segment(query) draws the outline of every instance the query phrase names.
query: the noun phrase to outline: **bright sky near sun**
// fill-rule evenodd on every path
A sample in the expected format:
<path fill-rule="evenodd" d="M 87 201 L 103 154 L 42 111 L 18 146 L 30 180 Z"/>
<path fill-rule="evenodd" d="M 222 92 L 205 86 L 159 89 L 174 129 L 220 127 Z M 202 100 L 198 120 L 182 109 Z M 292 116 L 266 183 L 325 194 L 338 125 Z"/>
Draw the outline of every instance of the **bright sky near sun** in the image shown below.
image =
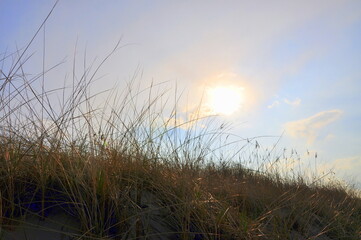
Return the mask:
<path fill-rule="evenodd" d="M 85 53 L 89 63 L 96 57 L 102 58 L 114 47 L 119 38 L 124 46 L 104 67 L 101 72 L 104 77 L 95 83 L 97 89 L 110 88 L 116 84 L 121 85 L 129 81 L 138 68 L 142 73 L 142 85 L 147 86 L 152 82 L 176 82 L 178 89 L 185 89 L 188 103 L 198 102 L 204 96 L 203 114 L 219 114 L 234 125 L 232 132 L 245 138 L 264 135 L 280 136 L 284 132 L 279 144 L 281 148 L 296 148 L 305 161 L 311 157 L 306 152 L 317 153 L 320 168 L 334 168 L 339 177 L 348 178 L 353 177 L 361 183 L 361 6 L 361 1 L 335 0 L 264 1 L 86 1 L 61 0 L 45 26 L 46 67 L 50 67 L 66 59 L 66 63 L 47 75 L 47 86 L 55 86 L 64 79 L 65 72 L 71 69 L 75 46 L 80 59 Z M 26 45 L 51 9 L 53 1 L 0 0 L 0 52 L 13 51 Z M 33 59 L 29 61 L 27 70 L 32 73 L 40 72 L 44 37 L 42 32 L 32 45 Z M 273 139 L 265 145 L 277 142 L 277 137 Z"/>
<path fill-rule="evenodd" d="M 242 92 L 238 89 L 231 88 L 231 87 L 220 86 L 218 87 L 209 88 L 206 93 L 209 99 L 206 99 L 205 102 L 208 106 L 212 114 L 220 114 L 229 115 L 234 114 L 238 111 L 239 111 L 241 107 L 242 97 Z"/>

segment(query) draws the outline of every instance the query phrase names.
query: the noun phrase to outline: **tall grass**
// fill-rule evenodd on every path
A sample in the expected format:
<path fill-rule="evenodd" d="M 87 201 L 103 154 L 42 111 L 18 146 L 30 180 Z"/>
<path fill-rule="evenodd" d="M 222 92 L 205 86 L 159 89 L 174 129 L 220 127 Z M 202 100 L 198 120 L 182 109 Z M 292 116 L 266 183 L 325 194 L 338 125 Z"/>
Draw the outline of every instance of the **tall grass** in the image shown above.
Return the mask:
<path fill-rule="evenodd" d="M 49 90 L 36 87 L 40 80 L 44 84 L 46 70 L 30 78 L 23 68 L 29 59 L 25 54 L 28 48 L 9 54 L 3 54 L 1 58 L 0 90 L 0 222 L 2 231 L 10 231 L 15 226 L 25 221 L 28 216 L 35 215 L 45 220 L 59 208 L 80 222 L 79 233 L 64 233 L 76 239 L 361 239 L 361 199 L 353 189 L 344 187 L 334 182 L 326 182 L 316 176 L 316 182 L 294 172 L 290 175 L 282 174 L 282 169 L 273 168 L 279 160 L 278 156 L 262 158 L 259 145 L 255 140 L 236 143 L 251 150 L 248 159 L 255 161 L 264 161 L 263 167 L 253 170 L 246 168 L 242 162 L 236 161 L 236 155 L 225 159 L 220 151 L 230 143 L 225 142 L 219 147 L 219 139 L 226 139 L 228 128 L 214 117 L 203 118 L 201 114 L 194 114 L 185 122 L 179 122 L 178 97 L 163 91 L 165 84 L 152 84 L 149 88 L 141 89 L 135 85 L 136 79 L 130 82 L 123 94 L 113 91 L 92 94 L 91 86 L 100 68 L 120 46 L 119 42 L 96 68 L 88 67 L 80 77 L 74 74 L 70 85 L 62 88 Z M 94 107 L 103 94 L 109 96 L 101 107 Z M 169 111 L 170 96 L 175 99 Z"/>

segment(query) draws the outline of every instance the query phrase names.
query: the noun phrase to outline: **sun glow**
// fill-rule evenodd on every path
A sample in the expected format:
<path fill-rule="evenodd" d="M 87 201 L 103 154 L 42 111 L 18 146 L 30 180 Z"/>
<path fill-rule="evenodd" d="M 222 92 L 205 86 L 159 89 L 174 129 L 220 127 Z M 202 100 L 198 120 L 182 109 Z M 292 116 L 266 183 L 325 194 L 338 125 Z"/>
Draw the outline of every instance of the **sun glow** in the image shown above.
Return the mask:
<path fill-rule="evenodd" d="M 231 87 L 216 87 L 208 89 L 207 94 L 207 106 L 208 106 L 211 113 L 212 114 L 230 115 L 236 112 L 241 108 L 242 102 L 243 93 L 243 88 Z"/>

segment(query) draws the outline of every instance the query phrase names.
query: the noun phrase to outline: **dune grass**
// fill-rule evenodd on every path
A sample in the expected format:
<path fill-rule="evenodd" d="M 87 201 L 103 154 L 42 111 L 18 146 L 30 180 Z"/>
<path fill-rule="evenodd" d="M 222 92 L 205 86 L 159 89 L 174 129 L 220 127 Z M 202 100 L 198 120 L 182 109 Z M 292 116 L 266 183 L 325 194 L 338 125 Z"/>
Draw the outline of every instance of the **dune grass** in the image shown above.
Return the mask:
<path fill-rule="evenodd" d="M 203 118 L 197 114 L 185 123 L 178 121 L 177 96 L 171 111 L 167 111 L 167 98 L 164 92 L 155 91 L 157 84 L 141 91 L 132 80 L 122 95 L 112 92 L 107 92 L 111 97 L 104 101 L 104 107 L 94 107 L 98 93 L 91 94 L 90 88 L 100 68 L 87 69 L 82 76 L 74 76 L 70 86 L 55 90 L 38 89 L 36 84 L 43 82 L 45 71 L 30 78 L 24 70 L 27 48 L 8 55 L 4 53 L 0 60 L 3 66 L 11 62 L 7 72 L 3 68 L 0 74 L 0 231 L 11 231 L 31 214 L 45 220 L 56 208 L 60 208 L 80 223 L 79 233 L 67 233 L 74 239 L 361 239 L 361 198 L 354 189 L 320 179 L 316 183 L 297 173 L 287 177 L 280 174 L 280 170 L 248 169 L 235 158 L 225 159 L 218 154 L 214 143 L 227 135 L 227 126 L 218 123 L 215 117 Z M 248 148 L 258 151 L 259 145 L 253 141 L 245 142 Z M 119 46 L 118 44 L 99 66 L 100 67 Z M 54 101 L 54 92 L 63 97 L 58 101 Z M 269 159 L 271 164 L 279 158 Z M 255 154 L 253 161 L 260 161 Z M 139 107 L 139 100 L 145 103 Z"/>

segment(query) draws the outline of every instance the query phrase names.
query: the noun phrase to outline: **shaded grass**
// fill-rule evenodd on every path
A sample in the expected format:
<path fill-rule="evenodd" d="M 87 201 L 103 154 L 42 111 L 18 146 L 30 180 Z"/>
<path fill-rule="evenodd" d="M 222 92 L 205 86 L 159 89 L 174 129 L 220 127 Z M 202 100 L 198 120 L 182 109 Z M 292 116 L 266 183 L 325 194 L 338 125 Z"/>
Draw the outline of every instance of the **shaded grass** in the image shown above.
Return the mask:
<path fill-rule="evenodd" d="M 60 206 L 80 220 L 85 236 L 94 238 L 111 237 L 121 239 L 125 237 L 136 238 L 147 235 L 146 222 L 141 219 L 149 211 L 156 211 L 143 201 L 144 193 L 154 194 L 159 202 L 157 206 L 161 212 L 159 221 L 165 221 L 178 239 L 288 239 L 294 231 L 306 237 L 321 235 L 327 236 L 331 239 L 358 239 L 360 230 L 361 200 L 345 189 L 334 186 L 322 186 L 312 187 L 296 182 L 276 182 L 271 176 L 256 174 L 239 166 L 233 165 L 225 169 L 216 164 L 211 164 L 198 168 L 161 163 L 153 166 L 148 159 L 121 155 L 103 158 L 93 158 L 89 164 L 84 159 L 71 157 L 67 153 L 58 153 L 47 154 L 46 158 L 50 162 L 44 170 L 34 166 L 34 162 L 23 159 L 21 163 L 9 171 L 1 167 L 2 226 L 11 225 L 11 220 L 25 214 L 37 214 L 46 217 L 53 206 Z M 11 159 L 15 160 L 18 156 L 14 154 Z M 6 163 L 2 157 L 2 167 Z"/>

